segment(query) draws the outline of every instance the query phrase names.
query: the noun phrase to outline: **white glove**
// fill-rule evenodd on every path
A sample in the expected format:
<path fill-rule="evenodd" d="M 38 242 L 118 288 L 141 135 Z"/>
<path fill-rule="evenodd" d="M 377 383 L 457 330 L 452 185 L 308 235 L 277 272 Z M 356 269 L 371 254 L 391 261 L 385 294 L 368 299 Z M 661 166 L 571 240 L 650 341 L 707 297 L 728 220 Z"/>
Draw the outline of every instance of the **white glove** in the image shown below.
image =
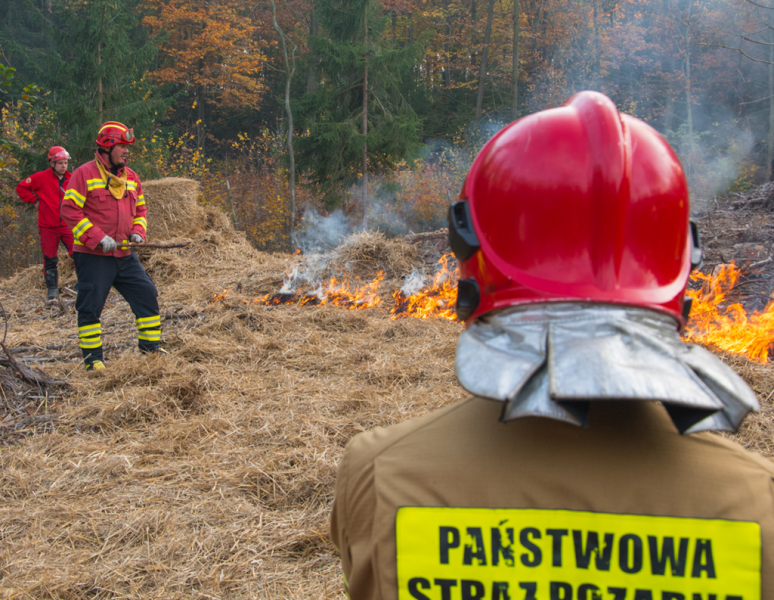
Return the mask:
<path fill-rule="evenodd" d="M 137 233 L 133 233 L 130 237 L 130 241 L 134 243 L 144 243 L 144 241 L 142 237 L 138 234 Z"/>
<path fill-rule="evenodd" d="M 106 235 L 100 242 L 102 249 L 104 253 L 109 253 L 114 251 L 117 249 L 117 245 L 116 241 L 109 236 Z"/>

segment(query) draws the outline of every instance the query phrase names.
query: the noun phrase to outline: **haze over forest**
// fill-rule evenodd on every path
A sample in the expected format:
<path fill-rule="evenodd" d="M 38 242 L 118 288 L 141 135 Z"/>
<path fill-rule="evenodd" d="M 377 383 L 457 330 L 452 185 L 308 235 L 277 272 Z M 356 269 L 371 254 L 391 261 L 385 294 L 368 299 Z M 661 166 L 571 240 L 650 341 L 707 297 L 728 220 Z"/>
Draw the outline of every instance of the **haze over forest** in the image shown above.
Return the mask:
<path fill-rule="evenodd" d="M 180 175 L 201 181 L 205 202 L 223 206 L 258 249 L 292 250 L 301 243 L 293 230 L 335 210 L 342 231 L 364 224 L 394 234 L 442 227 L 448 201 L 456 195 L 472 156 L 490 136 L 514 118 L 560 104 L 574 93 L 588 88 L 608 94 L 621 110 L 648 121 L 672 143 L 684 164 L 696 205 L 722 192 L 743 190 L 768 180 L 774 153 L 774 27 L 774 2 L 745 0 L 407 0 L 188 0 L 6 0 L 0 6 L 0 82 L 4 147 L 0 152 L 0 219 L 3 273 L 35 261 L 34 217 L 15 206 L 13 186 L 30 172 L 46 168 L 45 152 L 51 144 L 66 145 L 76 166 L 92 157 L 94 135 L 101 121 L 118 120 L 134 128 L 137 139 L 130 164 L 144 179 Z M 292 113 L 293 157 L 288 150 L 288 125 Z"/>

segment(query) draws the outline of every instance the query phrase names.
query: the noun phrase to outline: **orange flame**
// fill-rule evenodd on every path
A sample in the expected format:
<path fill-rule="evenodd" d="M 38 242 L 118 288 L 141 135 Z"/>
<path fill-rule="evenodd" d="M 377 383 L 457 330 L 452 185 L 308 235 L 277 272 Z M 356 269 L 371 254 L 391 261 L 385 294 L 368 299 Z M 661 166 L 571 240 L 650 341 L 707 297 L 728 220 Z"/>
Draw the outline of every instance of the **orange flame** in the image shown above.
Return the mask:
<path fill-rule="evenodd" d="M 441 268 L 434 276 L 432 286 L 426 289 L 406 297 L 399 289 L 392 294 L 395 306 L 389 311 L 393 320 L 404 317 L 413 317 L 425 319 L 432 317 L 440 317 L 456 321 L 456 311 L 457 289 L 456 285 L 458 274 L 456 269 L 452 270 L 449 263 L 452 258 L 448 253 L 437 261 Z"/>
<path fill-rule="evenodd" d="M 704 282 L 700 289 L 686 292 L 693 300 L 690 318 L 683 335 L 686 341 L 708 344 L 732 353 L 742 355 L 759 362 L 767 362 L 774 336 L 774 302 L 770 302 L 764 311 L 748 316 L 740 302 L 721 307 L 738 282 L 742 272 L 733 263 L 719 265 L 711 275 L 696 271 L 690 275 L 692 280 Z M 393 306 L 389 311 L 391 320 L 410 317 L 426 319 L 434 317 L 456 320 L 456 306 L 458 271 L 451 266 L 452 255 L 444 255 L 438 262 L 440 267 L 429 287 L 407 297 L 399 290 L 392 292 Z M 352 288 L 349 281 L 332 278 L 312 293 L 298 291 L 292 294 L 274 293 L 252 300 L 252 304 L 269 305 L 293 304 L 300 305 L 317 305 L 330 304 L 354 310 L 371 308 L 384 304 L 378 288 L 385 275 L 380 271 L 370 283 Z M 212 302 L 226 301 L 231 290 L 224 289 L 222 293 L 214 295 Z"/>
<path fill-rule="evenodd" d="M 331 304 L 354 310 L 372 308 L 380 304 L 382 299 L 378 292 L 379 283 L 384 279 L 384 273 L 379 271 L 376 278 L 369 283 L 351 290 L 348 280 L 339 281 L 335 278 L 331 279 L 312 294 L 306 293 L 300 291 L 293 294 L 267 294 L 261 298 L 253 299 L 253 304 L 270 305 L 290 304 L 305 305 L 318 305 Z"/>
<path fill-rule="evenodd" d="M 330 279 L 313 292 L 304 291 L 269 294 L 251 301 L 243 300 L 241 302 L 268 306 L 285 304 L 306 305 L 319 305 L 330 304 L 354 310 L 370 308 L 383 304 L 383 298 L 379 293 L 379 286 L 384 278 L 384 273 L 380 271 L 370 283 L 352 288 L 348 279 L 340 281 L 335 278 Z M 391 319 L 410 317 L 426 319 L 434 316 L 456 321 L 455 307 L 457 294 L 456 284 L 458 272 L 449 265 L 453 259 L 452 255 L 446 254 L 438 261 L 440 268 L 434 277 L 430 287 L 407 297 L 399 290 L 392 293 L 394 305 L 390 310 Z M 222 293 L 214 295 L 212 302 L 225 302 L 231 290 L 224 289 Z"/>
<path fill-rule="evenodd" d="M 738 282 L 741 271 L 732 263 L 719 265 L 712 274 L 692 273 L 691 280 L 703 282 L 701 289 L 686 291 L 693 301 L 689 322 L 683 335 L 687 341 L 710 344 L 729 352 L 745 356 L 757 362 L 767 362 L 770 350 L 770 346 L 774 340 L 774 303 L 770 302 L 763 312 L 755 313 L 748 317 L 747 313 L 740 303 L 734 303 L 722 310 L 721 306 Z"/>

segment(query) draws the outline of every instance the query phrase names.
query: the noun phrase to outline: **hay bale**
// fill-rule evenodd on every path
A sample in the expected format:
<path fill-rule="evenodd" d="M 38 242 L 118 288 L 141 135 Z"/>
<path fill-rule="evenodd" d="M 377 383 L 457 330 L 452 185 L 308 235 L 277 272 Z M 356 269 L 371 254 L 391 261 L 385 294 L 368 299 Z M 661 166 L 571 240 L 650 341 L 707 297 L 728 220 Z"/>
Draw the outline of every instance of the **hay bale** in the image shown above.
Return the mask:
<path fill-rule="evenodd" d="M 199 183 L 190 179 L 171 177 L 143 182 L 143 190 L 147 207 L 148 235 L 149 241 L 158 242 L 175 238 L 189 236 L 196 230 L 207 230 L 209 218 L 204 208 L 197 204 L 197 199 L 201 191 Z"/>
<path fill-rule="evenodd" d="M 379 271 L 383 271 L 387 279 L 400 277 L 412 271 L 418 254 L 418 247 L 402 238 L 388 239 L 382 232 L 363 232 L 348 237 L 334 252 L 326 270 L 332 273 L 346 271 L 357 277 L 371 278 Z"/>

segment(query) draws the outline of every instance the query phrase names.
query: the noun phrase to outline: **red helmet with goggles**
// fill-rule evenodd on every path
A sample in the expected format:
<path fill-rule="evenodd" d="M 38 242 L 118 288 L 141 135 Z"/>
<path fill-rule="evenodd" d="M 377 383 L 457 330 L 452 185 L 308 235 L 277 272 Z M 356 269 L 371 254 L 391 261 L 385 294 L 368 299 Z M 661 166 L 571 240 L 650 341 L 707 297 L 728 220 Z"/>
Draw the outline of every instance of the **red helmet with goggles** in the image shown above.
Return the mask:
<path fill-rule="evenodd" d="M 620 114 L 610 99 L 600 93 L 582 92 L 572 97 L 564 106 L 527 116 L 502 129 L 480 152 L 470 170 L 459 201 L 449 211 L 450 244 L 460 264 L 457 311 L 460 318 L 469 322 L 490 311 L 524 303 L 563 301 L 583 301 L 641 306 L 670 313 L 683 325 L 687 317 L 684 295 L 689 273 L 701 260 L 697 230 L 689 221 L 689 195 L 683 168 L 670 146 L 653 128 L 636 118 Z"/>
<path fill-rule="evenodd" d="M 134 143 L 135 139 L 133 130 L 118 122 L 106 122 L 101 126 L 96 140 L 96 144 L 105 148 L 109 148 L 118 144 L 125 144 L 130 145 Z"/>
<path fill-rule="evenodd" d="M 51 162 L 55 162 L 61 160 L 69 160 L 71 157 L 64 147 L 59 146 L 55 146 L 50 148 L 48 152 L 48 160 Z"/>

